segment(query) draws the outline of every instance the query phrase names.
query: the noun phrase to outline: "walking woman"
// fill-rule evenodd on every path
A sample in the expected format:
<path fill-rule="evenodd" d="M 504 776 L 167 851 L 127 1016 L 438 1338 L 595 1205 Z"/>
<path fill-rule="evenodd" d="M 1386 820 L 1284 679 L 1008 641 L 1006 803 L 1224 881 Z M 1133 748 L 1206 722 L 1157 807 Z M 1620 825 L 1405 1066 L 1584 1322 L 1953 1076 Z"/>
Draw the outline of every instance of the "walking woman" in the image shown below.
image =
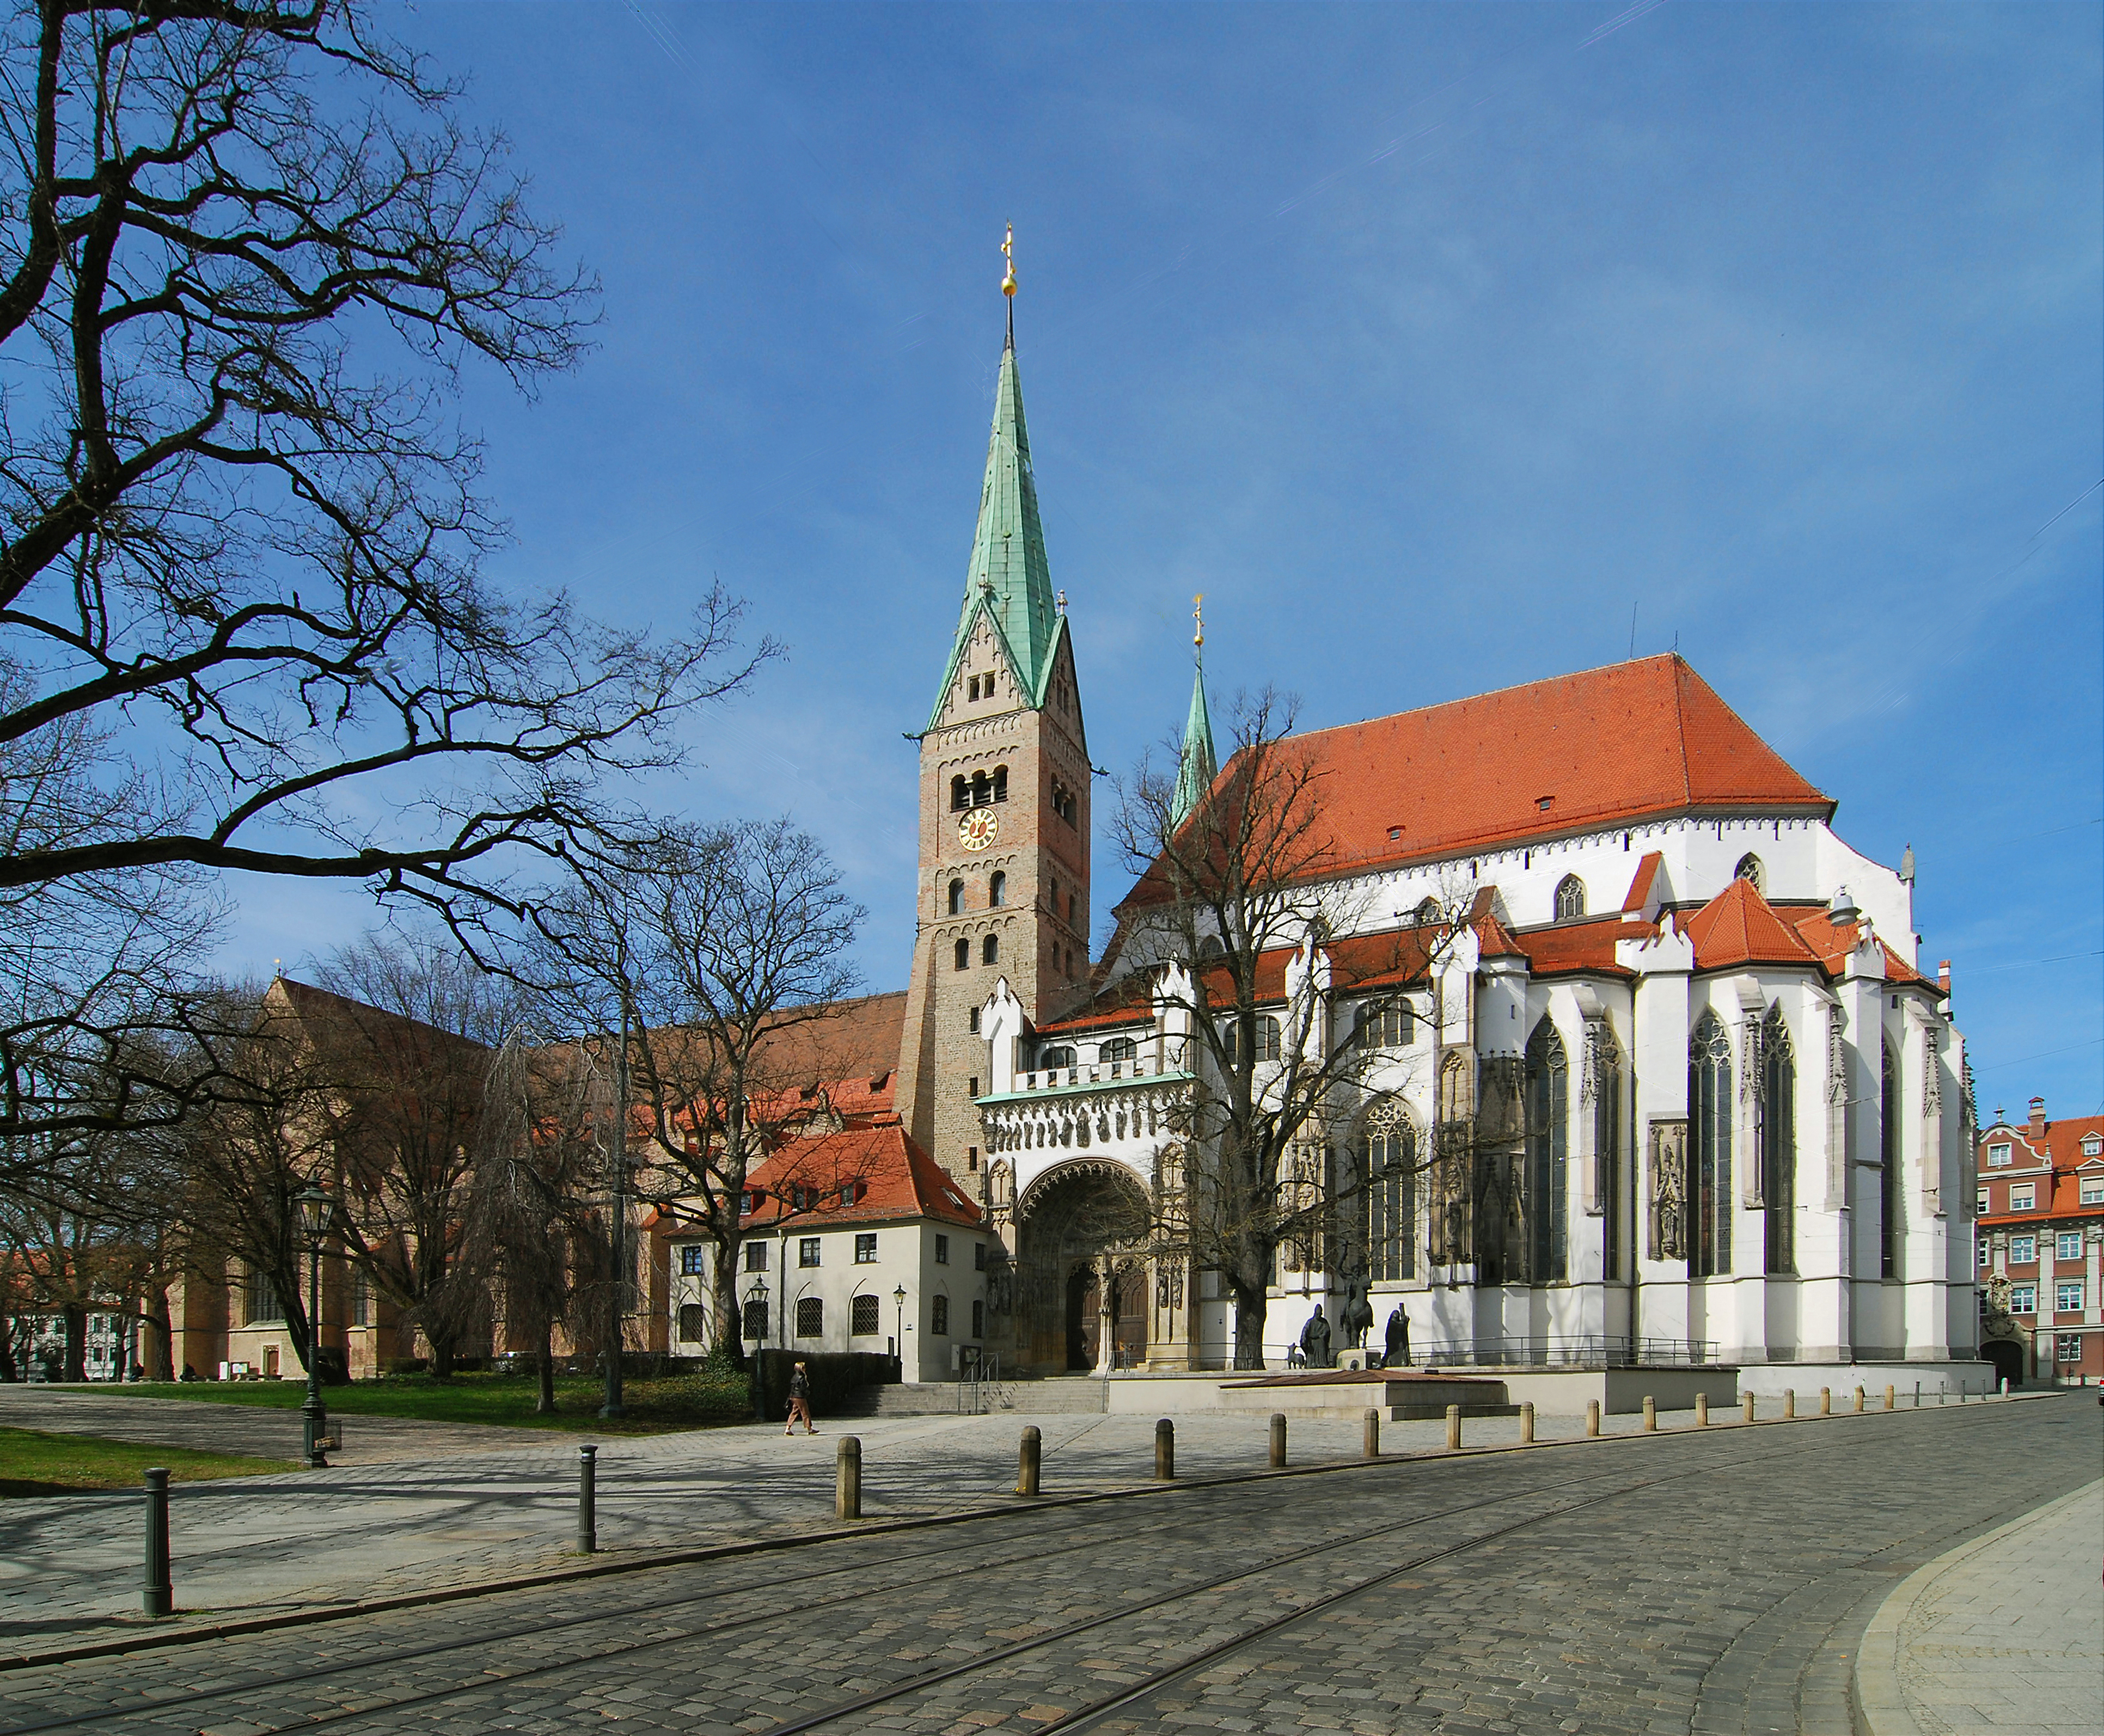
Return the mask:
<path fill-rule="evenodd" d="M 807 1435 L 816 1435 L 810 1406 L 811 1390 L 807 1364 L 800 1359 L 795 1364 L 788 1386 L 788 1414 L 785 1436 L 793 1435 L 796 1424 L 800 1418 L 805 1424 Z"/>

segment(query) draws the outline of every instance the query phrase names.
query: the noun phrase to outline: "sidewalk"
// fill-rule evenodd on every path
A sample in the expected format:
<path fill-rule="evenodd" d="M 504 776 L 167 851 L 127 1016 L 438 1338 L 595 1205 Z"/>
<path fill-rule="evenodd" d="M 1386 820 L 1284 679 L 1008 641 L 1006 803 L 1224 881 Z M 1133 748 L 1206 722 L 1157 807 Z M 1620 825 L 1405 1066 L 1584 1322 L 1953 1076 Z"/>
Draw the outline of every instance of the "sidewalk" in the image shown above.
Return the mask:
<path fill-rule="evenodd" d="M 2041 1736 L 2096 1736 L 2104 1711 L 2104 1481 L 2100 1480 L 1929 1562 L 1892 1591 L 1874 1618 L 1859 1647 L 1857 1702 L 1870 1736 L 1945 1736 L 1945 1733 L 1997 1730 Z"/>

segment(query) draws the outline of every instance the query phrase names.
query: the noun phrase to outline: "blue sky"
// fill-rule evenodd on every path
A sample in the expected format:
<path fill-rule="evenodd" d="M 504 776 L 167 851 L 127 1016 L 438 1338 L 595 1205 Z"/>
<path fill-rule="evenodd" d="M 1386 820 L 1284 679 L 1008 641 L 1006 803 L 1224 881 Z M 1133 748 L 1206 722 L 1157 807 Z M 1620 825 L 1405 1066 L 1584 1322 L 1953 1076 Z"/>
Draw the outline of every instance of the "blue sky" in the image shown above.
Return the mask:
<path fill-rule="evenodd" d="M 1212 692 L 1270 682 L 1299 695 L 1311 726 L 1380 714 L 1621 658 L 1674 646 L 1804 773 L 1839 800 L 1840 833 L 1885 861 L 1914 844 L 1927 962 L 1951 957 L 1986 1112 L 2042 1092 L 2054 1115 L 2104 1108 L 2104 74 L 2098 7 L 735 7 L 440 5 L 393 15 L 400 33 L 470 80 L 470 114 L 510 133 L 538 203 L 606 288 L 598 352 L 529 404 L 473 378 L 462 413 L 488 438 L 491 487 L 517 533 L 497 571 L 521 589 L 568 585 L 612 617 L 671 623 L 695 589 L 720 577 L 792 654 L 694 735 L 695 765 L 652 799 L 695 817 L 788 812 L 827 841 L 871 915 L 860 960 L 871 987 L 903 986 L 912 946 L 915 749 L 961 596 L 1001 341 L 1000 234 L 1017 225 L 1019 345 L 1054 580 L 1068 590 L 1094 759 L 1121 770 L 1184 716 L 1191 594 L 1206 592 Z M 226 963 L 290 968 L 370 919 L 359 895 L 244 884 Z M 1098 908 L 1125 884 L 1099 840 Z"/>

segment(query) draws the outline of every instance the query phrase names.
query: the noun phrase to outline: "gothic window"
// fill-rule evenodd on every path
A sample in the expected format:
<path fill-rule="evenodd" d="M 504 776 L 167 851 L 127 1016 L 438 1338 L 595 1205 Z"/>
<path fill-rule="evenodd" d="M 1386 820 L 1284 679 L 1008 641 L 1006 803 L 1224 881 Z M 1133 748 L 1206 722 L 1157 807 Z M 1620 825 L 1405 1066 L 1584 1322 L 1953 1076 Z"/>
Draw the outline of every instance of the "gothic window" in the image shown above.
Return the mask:
<path fill-rule="evenodd" d="M 1413 914 L 1415 924 L 1419 926 L 1427 926 L 1437 922 L 1440 915 L 1440 908 L 1437 898 L 1429 896 L 1420 901 Z"/>
<path fill-rule="evenodd" d="M 1075 1050 L 1070 1046 L 1059 1045 L 1044 1049 L 1038 1058 L 1041 1070 L 1050 1070 L 1070 1067 L 1075 1064 Z"/>
<path fill-rule="evenodd" d="M 1621 1277 L 1622 1201 L 1620 1134 L 1622 1125 L 1620 1056 L 1612 1030 L 1603 1018 L 1590 1026 L 1594 1071 L 1593 1114 L 1597 1186 L 1603 1210 L 1603 1275 L 1611 1281 Z"/>
<path fill-rule="evenodd" d="M 1371 1106 L 1363 1117 L 1355 1155 L 1362 1195 L 1360 1214 L 1369 1281 L 1380 1283 L 1415 1278 L 1416 1138 L 1406 1110 L 1393 1097 L 1383 1097 Z"/>
<path fill-rule="evenodd" d="M 1765 875 L 1763 865 L 1757 855 L 1749 852 L 1740 859 L 1734 870 L 1735 878 L 1749 881 L 1757 892 L 1765 892 Z"/>
<path fill-rule="evenodd" d="M 992 781 L 992 800 L 996 803 L 1005 803 L 1008 798 L 1008 768 L 1005 766 L 996 767 Z"/>
<path fill-rule="evenodd" d="M 795 1315 L 796 1335 L 800 1338 L 822 1338 L 824 1332 L 822 1298 L 806 1297 L 797 1299 Z"/>
<path fill-rule="evenodd" d="M 1731 1271 L 1731 1142 L 1733 1071 L 1728 1035 L 1713 1012 L 1704 1011 L 1690 1044 L 1689 1105 L 1693 1144 L 1687 1179 L 1692 1227 L 1688 1255 L 1691 1277 L 1727 1273 Z"/>
<path fill-rule="evenodd" d="M 1562 921 L 1581 918 L 1585 915 L 1585 893 L 1582 881 L 1573 874 L 1564 877 L 1556 888 L 1554 897 L 1555 919 Z"/>
<path fill-rule="evenodd" d="M 1407 1001 L 1399 999 L 1362 1004 L 1356 1012 L 1354 1023 L 1354 1042 L 1361 1048 L 1393 1048 L 1407 1045 L 1414 1039 L 1414 1014 Z"/>
<path fill-rule="evenodd" d="M 1881 1143 L 1879 1248 L 1882 1277 L 1897 1276 L 1897 1222 L 1900 1200 L 1899 1177 L 1900 1162 L 1898 1070 L 1892 1047 L 1888 1043 L 1882 1045 L 1883 1057 L 1880 1106 Z"/>
<path fill-rule="evenodd" d="M 948 914 L 954 916 L 963 913 L 965 888 L 962 879 L 953 879 L 949 882 L 947 892 Z"/>
<path fill-rule="evenodd" d="M 1216 935 L 1209 934 L 1203 937 L 1199 944 L 1199 955 L 1201 959 L 1219 957 L 1224 955 L 1223 943 Z"/>
<path fill-rule="evenodd" d="M 283 1310 L 279 1298 L 274 1280 L 270 1274 L 252 1267 L 248 1272 L 245 1286 L 244 1325 L 283 1319 Z"/>
<path fill-rule="evenodd" d="M 986 965 L 992 965 L 996 963 L 998 957 L 998 937 L 992 933 L 983 937 L 982 946 L 982 963 Z"/>
<path fill-rule="evenodd" d="M 970 786 L 966 779 L 961 774 L 952 779 L 952 804 L 953 810 L 961 811 L 969 808 L 972 804 Z"/>
<path fill-rule="evenodd" d="M 1004 871 L 995 871 L 989 879 L 989 904 L 991 907 L 1002 907 L 1005 903 L 1007 877 Z"/>
<path fill-rule="evenodd" d="M 1528 1279 L 1534 1284 L 1562 1280 L 1567 1275 L 1567 1062 L 1566 1048 L 1552 1021 L 1545 1016 L 1536 1026 L 1526 1053 L 1526 1158 L 1522 1217 L 1528 1242 Z"/>
<path fill-rule="evenodd" d="M 881 1331 L 880 1298 L 874 1293 L 856 1294 L 851 1300 L 850 1333 L 854 1336 L 875 1336 Z"/>
<path fill-rule="evenodd" d="M 1101 1044 L 1099 1055 L 1099 1061 L 1111 1062 L 1126 1062 L 1136 1058 L 1138 1053 L 1138 1043 L 1130 1037 L 1115 1037 Z"/>
<path fill-rule="evenodd" d="M 949 1299 L 946 1295 L 938 1295 L 931 1298 L 930 1333 L 932 1336 L 941 1337 L 947 1336 L 950 1331 Z"/>
<path fill-rule="evenodd" d="M 969 938 L 959 938 L 955 943 L 955 969 L 963 971 L 969 968 L 970 961 L 970 943 Z"/>
<path fill-rule="evenodd" d="M 1795 1167 L 1795 1060 L 1788 1029 L 1776 1006 L 1765 1020 L 1762 1042 L 1759 1137 L 1760 1176 L 1765 1214 L 1765 1270 L 1772 1274 L 1794 1271 L 1794 1219 Z"/>

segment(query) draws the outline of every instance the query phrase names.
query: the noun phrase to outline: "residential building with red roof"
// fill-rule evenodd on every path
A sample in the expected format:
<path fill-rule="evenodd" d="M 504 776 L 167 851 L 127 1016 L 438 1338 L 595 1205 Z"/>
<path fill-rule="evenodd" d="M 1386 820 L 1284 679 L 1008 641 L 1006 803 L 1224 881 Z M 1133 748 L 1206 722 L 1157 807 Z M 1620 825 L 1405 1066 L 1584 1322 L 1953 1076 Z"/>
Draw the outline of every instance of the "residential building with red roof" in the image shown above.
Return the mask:
<path fill-rule="evenodd" d="M 2011 1124 L 1999 1110 L 1980 1135 L 1977 1186 L 1977 1262 L 1982 1286 L 1983 1354 L 2011 1384 L 2038 1380 L 2104 1383 L 2104 1114 L 2048 1120 L 2043 1098 L 2033 1097 L 2026 1121 Z"/>

